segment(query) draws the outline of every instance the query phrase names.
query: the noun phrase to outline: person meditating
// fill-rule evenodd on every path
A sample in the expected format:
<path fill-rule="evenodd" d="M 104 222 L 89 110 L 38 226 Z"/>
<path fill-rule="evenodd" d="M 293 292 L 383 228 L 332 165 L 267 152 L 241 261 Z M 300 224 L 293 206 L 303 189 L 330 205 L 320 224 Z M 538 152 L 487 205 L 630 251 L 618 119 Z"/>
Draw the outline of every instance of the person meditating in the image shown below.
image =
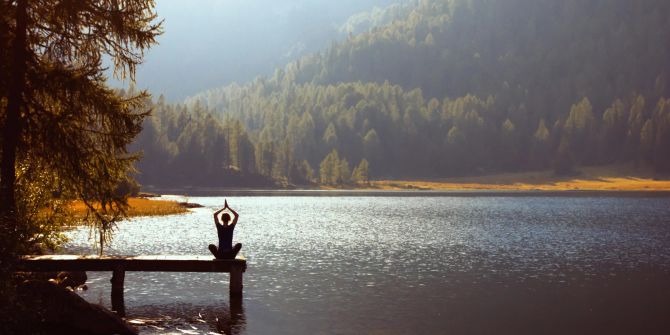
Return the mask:
<path fill-rule="evenodd" d="M 234 259 L 242 247 L 242 243 L 238 243 L 233 247 L 232 243 L 233 237 L 233 232 L 239 216 L 233 209 L 228 207 L 227 201 L 225 201 L 224 208 L 214 213 L 214 219 L 217 230 L 219 242 L 218 248 L 214 244 L 210 244 L 209 247 L 210 252 L 214 255 L 216 259 Z M 219 219 L 219 214 L 227 209 L 230 210 L 234 217 L 231 224 L 231 216 L 227 213 L 223 213 L 221 216 L 222 225 Z"/>

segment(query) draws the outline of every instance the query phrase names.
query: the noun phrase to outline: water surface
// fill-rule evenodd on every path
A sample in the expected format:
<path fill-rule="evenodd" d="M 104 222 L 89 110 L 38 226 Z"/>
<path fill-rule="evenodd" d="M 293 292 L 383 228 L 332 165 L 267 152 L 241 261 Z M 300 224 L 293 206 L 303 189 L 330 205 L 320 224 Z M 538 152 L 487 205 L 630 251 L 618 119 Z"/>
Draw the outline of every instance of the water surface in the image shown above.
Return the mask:
<path fill-rule="evenodd" d="M 142 327 L 142 332 L 223 332 L 243 334 L 322 334 L 573 333 L 668 333 L 670 325 L 666 319 L 670 312 L 670 199 L 654 197 L 589 197 L 457 196 L 344 196 L 334 197 L 312 196 L 242 196 L 227 199 L 241 215 L 234 239 L 243 243 L 242 253 L 249 259 L 242 305 L 228 302 L 228 274 L 126 273 L 125 295 L 128 318 L 159 320 Z M 206 206 L 183 215 L 134 219 L 120 223 L 109 254 L 208 254 L 207 245 L 217 241 L 211 213 L 223 204 L 223 197 L 192 197 L 187 200 Z M 89 290 L 81 293 L 87 300 L 109 305 L 109 273 L 89 273 Z M 90 252 L 89 231 L 84 228 L 72 232 L 67 248 L 71 253 Z"/>

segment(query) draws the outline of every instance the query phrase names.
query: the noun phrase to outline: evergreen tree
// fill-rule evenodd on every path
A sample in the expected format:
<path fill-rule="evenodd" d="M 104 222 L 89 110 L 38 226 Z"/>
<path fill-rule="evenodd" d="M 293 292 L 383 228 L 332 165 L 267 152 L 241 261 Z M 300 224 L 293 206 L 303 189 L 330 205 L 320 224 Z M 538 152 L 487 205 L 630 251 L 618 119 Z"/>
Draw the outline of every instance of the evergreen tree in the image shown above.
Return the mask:
<path fill-rule="evenodd" d="M 300 166 L 299 165 L 299 170 L 305 181 L 309 183 L 313 182 L 315 177 L 313 168 L 311 166 L 307 160 L 303 160 Z"/>
<path fill-rule="evenodd" d="M 369 164 L 367 160 L 366 159 L 362 159 L 358 165 L 354 170 L 352 174 L 353 183 L 354 182 L 360 184 L 368 184 L 370 179 L 369 176 Z"/>
<path fill-rule="evenodd" d="M 578 103 L 572 106 L 569 114 L 564 126 L 564 143 L 567 151 L 578 154 L 576 158 L 582 163 L 591 162 L 592 156 L 592 149 L 594 145 L 592 140 L 594 133 L 594 116 L 591 103 L 588 98 L 584 98 Z"/>
<path fill-rule="evenodd" d="M 657 14 L 670 10 L 670 2 L 658 0 L 632 2 L 625 0 L 599 0 L 558 4 L 553 0 L 509 0 L 512 2 L 448 0 L 412 2 L 393 14 L 393 20 L 337 43 L 322 52 L 306 56 L 267 77 L 261 77 L 245 85 L 231 85 L 198 94 L 179 105 L 156 103 L 160 110 L 171 110 L 157 129 L 168 134 L 156 142 L 172 145 L 190 122 L 198 122 L 197 131 L 202 131 L 202 113 L 211 113 L 224 124 L 225 142 L 230 148 L 226 164 L 239 167 L 240 146 L 236 142 L 244 132 L 253 145 L 253 169 L 241 168 L 239 178 L 258 171 L 254 178 L 296 179 L 301 162 L 318 164 L 335 149 L 340 157 L 356 162 L 364 158 L 370 162 L 371 173 L 392 178 L 427 178 L 551 168 L 572 173 L 575 166 L 637 161 L 657 167 L 667 157 L 663 124 L 666 111 L 658 112 L 644 102 L 668 95 L 666 81 L 670 48 L 649 49 L 647 45 L 664 45 L 670 35 L 670 22 Z M 233 180 L 232 171 L 220 171 L 221 175 Z M 617 20 L 623 10 L 631 15 L 625 20 Z M 464 42 L 462 31 L 470 31 L 472 35 Z M 333 184 L 331 172 L 323 183 Z M 239 120 L 239 131 L 229 128 Z M 536 22 L 544 22 L 543 29 L 536 29 Z M 580 35 L 565 26 L 578 27 Z M 597 43 L 593 41 L 618 41 L 622 43 Z M 177 156 L 188 157 L 189 153 L 177 152 Z M 508 8 L 527 8 L 523 11 L 512 11 Z"/>
<path fill-rule="evenodd" d="M 349 184 L 351 181 L 351 175 L 352 177 L 350 166 L 347 160 L 343 158 L 339 162 L 338 166 L 337 167 L 338 171 L 338 175 L 336 180 L 336 184 Z"/>
<path fill-rule="evenodd" d="M 339 155 L 337 150 L 333 149 L 323 160 L 320 165 L 319 174 L 321 184 L 330 185 L 336 185 L 340 179 L 340 162 Z"/>
<path fill-rule="evenodd" d="M 330 123 L 326 129 L 323 135 L 322 140 L 325 144 L 327 148 L 332 148 L 336 146 L 338 142 L 338 138 L 336 129 L 333 123 Z"/>
<path fill-rule="evenodd" d="M 548 165 L 550 154 L 550 132 L 546 125 L 545 120 L 541 119 L 536 130 L 533 135 L 531 147 L 530 157 L 529 159 L 530 163 L 530 167 L 536 169 L 541 169 L 547 167 Z"/>
<path fill-rule="evenodd" d="M 3 269 L 9 253 L 16 250 L 16 243 L 23 243 L 30 237 L 25 234 L 28 214 L 17 211 L 17 167 L 26 159 L 48 171 L 68 195 L 82 199 L 92 213 L 93 223 L 101 229 L 100 246 L 106 240 L 109 226 L 123 213 L 126 206 L 126 198 L 114 195 L 117 185 L 126 179 L 136 156 L 128 153 L 126 147 L 139 132 L 146 113 L 142 108 L 148 93 L 142 92 L 133 96 L 123 97 L 106 87 L 101 60 L 104 55 L 110 56 L 116 75 L 133 79 L 136 67 L 142 61 L 143 51 L 154 43 L 161 29 L 153 11 L 154 1 L 129 0 L 122 3 L 92 0 L 65 2 L 38 0 L 19 0 L 9 2 L 3 1 L 0 10 L 2 29 L 0 45 L 11 46 L 11 50 L 0 52 L 2 64 L 10 64 L 8 76 L 1 76 L 0 100 L 5 101 L 1 113 L 2 154 L 0 166 L 0 234 L 5 240 L 1 249 Z"/>

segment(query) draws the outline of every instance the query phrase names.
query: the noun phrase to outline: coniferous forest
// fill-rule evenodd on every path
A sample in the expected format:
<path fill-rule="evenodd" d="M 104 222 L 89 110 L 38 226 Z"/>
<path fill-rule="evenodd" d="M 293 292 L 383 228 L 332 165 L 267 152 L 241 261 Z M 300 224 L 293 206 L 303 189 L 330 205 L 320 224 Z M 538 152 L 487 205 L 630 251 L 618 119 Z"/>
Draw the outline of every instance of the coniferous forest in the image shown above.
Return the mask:
<path fill-rule="evenodd" d="M 270 76 L 201 92 L 180 103 L 168 103 L 162 95 L 146 102 L 152 110 L 132 148 L 144 154 L 137 164 L 139 182 L 148 186 L 268 186 L 276 184 L 353 184 L 381 178 L 429 178 L 553 169 L 556 174 L 572 174 L 582 166 L 628 163 L 653 167 L 658 175 L 670 172 L 670 6 L 665 0 L 595 0 L 591 1 L 513 0 L 421 0 L 373 11 L 367 17 L 377 24 L 362 32 L 354 31 L 344 40 L 334 43 L 327 49 L 292 62 Z"/>
<path fill-rule="evenodd" d="M 140 333 L 303 334 L 327 333 L 464 334 L 670 334 L 670 96 L 670 0 L 199 0 L 0 0 L 0 334 L 136 334 Z"/>

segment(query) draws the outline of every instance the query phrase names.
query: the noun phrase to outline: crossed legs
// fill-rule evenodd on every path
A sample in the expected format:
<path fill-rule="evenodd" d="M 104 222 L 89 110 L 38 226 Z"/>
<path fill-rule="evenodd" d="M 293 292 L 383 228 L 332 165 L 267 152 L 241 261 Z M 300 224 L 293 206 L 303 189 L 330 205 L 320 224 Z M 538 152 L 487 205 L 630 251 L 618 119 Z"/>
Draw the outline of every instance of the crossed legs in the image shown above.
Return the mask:
<path fill-rule="evenodd" d="M 222 250 L 218 248 L 214 244 L 210 244 L 208 247 L 209 251 L 213 254 L 216 259 L 235 259 L 236 256 L 240 250 L 242 246 L 241 242 L 234 245 L 232 249 L 224 249 Z"/>

